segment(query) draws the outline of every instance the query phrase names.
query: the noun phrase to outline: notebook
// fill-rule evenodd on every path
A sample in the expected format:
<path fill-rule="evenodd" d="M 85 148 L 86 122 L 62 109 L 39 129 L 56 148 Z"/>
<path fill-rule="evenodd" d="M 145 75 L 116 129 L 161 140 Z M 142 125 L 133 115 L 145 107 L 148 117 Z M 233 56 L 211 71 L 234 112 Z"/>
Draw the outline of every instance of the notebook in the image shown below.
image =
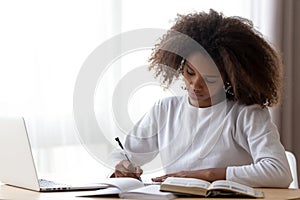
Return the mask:
<path fill-rule="evenodd" d="M 38 177 L 32 153 L 32 151 L 24 118 L 22 117 L 0 117 L 0 181 L 6 184 L 36 191 L 44 191 L 42 192 L 51 191 L 78 190 L 91 190 L 95 189 L 106 188 L 107 186 L 100 184 L 90 184 L 74 185 L 59 183 L 53 181 L 49 181 L 44 179 L 38 179 Z"/>

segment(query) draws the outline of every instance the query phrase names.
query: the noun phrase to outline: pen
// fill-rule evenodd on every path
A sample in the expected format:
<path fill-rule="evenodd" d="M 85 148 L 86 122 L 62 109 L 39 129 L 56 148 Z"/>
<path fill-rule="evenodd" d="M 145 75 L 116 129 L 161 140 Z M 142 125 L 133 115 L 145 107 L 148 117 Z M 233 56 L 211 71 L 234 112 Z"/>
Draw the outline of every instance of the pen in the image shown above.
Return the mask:
<path fill-rule="evenodd" d="M 134 166 L 133 163 L 132 163 L 127 155 L 125 150 L 123 146 L 118 137 L 115 138 L 115 139 L 118 143 L 118 144 L 120 147 L 124 152 L 124 154 L 127 160 Z M 139 177 L 140 182 L 141 181 L 141 177 Z"/>
<path fill-rule="evenodd" d="M 127 160 L 132 164 L 132 163 L 126 153 L 123 146 L 118 137 L 115 138 L 115 139 L 118 143 L 118 144 L 120 147 L 124 152 L 124 154 Z"/>

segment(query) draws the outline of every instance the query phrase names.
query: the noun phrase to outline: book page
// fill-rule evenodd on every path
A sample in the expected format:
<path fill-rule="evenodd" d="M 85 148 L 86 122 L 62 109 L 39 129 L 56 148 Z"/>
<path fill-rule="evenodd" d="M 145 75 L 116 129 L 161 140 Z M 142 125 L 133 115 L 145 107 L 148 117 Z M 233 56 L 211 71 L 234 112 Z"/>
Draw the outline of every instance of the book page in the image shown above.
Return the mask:
<path fill-rule="evenodd" d="M 153 182 L 151 178 L 152 177 L 142 177 L 142 180 L 145 186 L 152 185 L 161 185 L 162 182 Z"/>
<path fill-rule="evenodd" d="M 130 190 L 139 188 L 144 187 L 144 184 L 140 181 L 136 179 L 132 178 L 109 178 L 101 181 L 99 182 L 102 184 L 108 185 L 110 187 L 103 189 L 101 189 L 93 191 L 86 192 L 78 196 L 87 197 L 91 196 L 89 197 L 97 196 L 101 197 L 102 196 L 109 196 L 118 195 L 123 192 L 129 191 Z"/>
<path fill-rule="evenodd" d="M 172 193 L 170 192 L 164 192 L 160 191 L 160 186 L 158 185 L 150 185 L 145 187 L 144 187 L 121 193 L 119 195 L 120 198 L 126 198 L 145 199 L 153 199 L 157 200 L 162 199 L 172 199 L 177 197 Z"/>
<path fill-rule="evenodd" d="M 108 188 L 102 189 L 90 191 L 87 191 L 79 193 L 78 197 L 99 197 L 106 196 L 104 197 L 111 196 L 115 196 L 120 195 L 118 194 L 122 192 L 117 188 L 115 187 L 110 187 Z"/>
<path fill-rule="evenodd" d="M 101 180 L 101 184 L 105 184 L 111 186 L 117 187 L 119 190 L 123 192 L 142 187 L 144 187 L 144 183 L 136 179 L 132 178 L 127 178 L 123 177 L 125 178 L 109 178 L 102 181 Z"/>
<path fill-rule="evenodd" d="M 217 180 L 219 181 L 215 181 L 210 185 L 209 189 L 214 189 L 212 190 L 218 189 L 232 191 L 234 192 L 243 194 L 255 197 L 264 197 L 263 192 L 260 191 L 248 186 L 234 182 L 226 180 Z"/>
<path fill-rule="evenodd" d="M 169 177 L 161 184 L 178 185 L 176 186 L 192 187 L 209 188 L 210 184 L 210 182 L 199 179 L 193 178 L 185 178 L 173 177 Z"/>

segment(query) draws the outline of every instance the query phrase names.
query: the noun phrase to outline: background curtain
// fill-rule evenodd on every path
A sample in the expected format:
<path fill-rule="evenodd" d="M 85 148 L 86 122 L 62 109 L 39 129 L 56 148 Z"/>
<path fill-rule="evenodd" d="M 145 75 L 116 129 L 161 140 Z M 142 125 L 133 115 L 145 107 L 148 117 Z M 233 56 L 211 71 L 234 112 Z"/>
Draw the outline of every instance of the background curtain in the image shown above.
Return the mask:
<path fill-rule="evenodd" d="M 299 121 L 300 117 L 300 89 L 300 58 L 299 54 L 300 50 L 300 13 L 298 12 L 300 9 L 300 0 L 282 0 L 281 2 L 282 12 L 281 17 L 282 21 L 281 25 L 282 29 L 281 41 L 283 53 L 283 59 L 285 66 L 285 83 L 284 88 L 282 109 L 280 113 L 281 121 L 281 135 L 282 141 L 285 146 L 287 150 L 292 151 L 295 155 L 297 159 L 298 173 L 298 179 L 299 181 L 300 163 L 300 149 L 299 145 L 300 139 L 300 125 Z"/>
<path fill-rule="evenodd" d="M 281 50 L 284 66 L 284 80 L 282 100 L 281 104 L 277 107 L 271 109 L 273 120 L 278 126 L 282 142 L 286 149 L 294 153 L 297 159 L 298 169 L 298 173 L 300 170 L 300 147 L 299 149 L 300 136 L 299 132 L 300 128 L 299 117 L 300 119 L 300 104 L 298 103 L 300 99 L 300 94 L 299 90 L 300 86 L 300 58 L 299 54 L 300 50 L 300 40 L 299 36 L 300 32 L 300 13 L 298 12 L 300 8 L 300 0 L 265 0 L 263 1 L 257 0 L 252 1 L 253 18 L 254 24 L 258 26 L 261 31 L 274 46 Z M 299 172 L 298 174 L 298 180 L 299 178 Z"/>

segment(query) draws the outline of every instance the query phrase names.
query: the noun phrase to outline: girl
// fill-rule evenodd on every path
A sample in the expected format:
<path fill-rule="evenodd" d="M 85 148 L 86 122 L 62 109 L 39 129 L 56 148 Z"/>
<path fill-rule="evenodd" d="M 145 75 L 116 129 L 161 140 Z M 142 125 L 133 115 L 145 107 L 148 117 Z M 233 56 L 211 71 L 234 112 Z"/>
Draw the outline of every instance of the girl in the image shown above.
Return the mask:
<path fill-rule="evenodd" d="M 288 187 L 292 179 L 284 148 L 280 142 L 278 130 L 271 120 L 268 108 L 278 103 L 281 89 L 282 67 L 280 58 L 276 52 L 253 27 L 252 23 L 245 19 L 237 17 L 226 17 L 210 9 L 209 13 L 196 13 L 185 15 L 179 15 L 177 21 L 167 33 L 161 38 L 160 43 L 156 45 L 150 58 L 150 69 L 155 71 L 156 77 L 161 77 L 162 84 L 168 87 L 175 80 L 182 75 L 184 80 L 187 95 L 179 97 L 171 97 L 159 101 L 153 107 L 134 127 L 125 139 L 125 149 L 130 155 L 130 159 L 134 165 L 124 159 L 115 166 L 115 177 L 129 176 L 138 178 L 142 173 L 140 166 L 150 161 L 159 153 L 166 175 L 154 178 L 153 181 L 162 181 L 169 176 L 198 178 L 211 181 L 224 179 L 234 181 L 254 187 Z"/>

